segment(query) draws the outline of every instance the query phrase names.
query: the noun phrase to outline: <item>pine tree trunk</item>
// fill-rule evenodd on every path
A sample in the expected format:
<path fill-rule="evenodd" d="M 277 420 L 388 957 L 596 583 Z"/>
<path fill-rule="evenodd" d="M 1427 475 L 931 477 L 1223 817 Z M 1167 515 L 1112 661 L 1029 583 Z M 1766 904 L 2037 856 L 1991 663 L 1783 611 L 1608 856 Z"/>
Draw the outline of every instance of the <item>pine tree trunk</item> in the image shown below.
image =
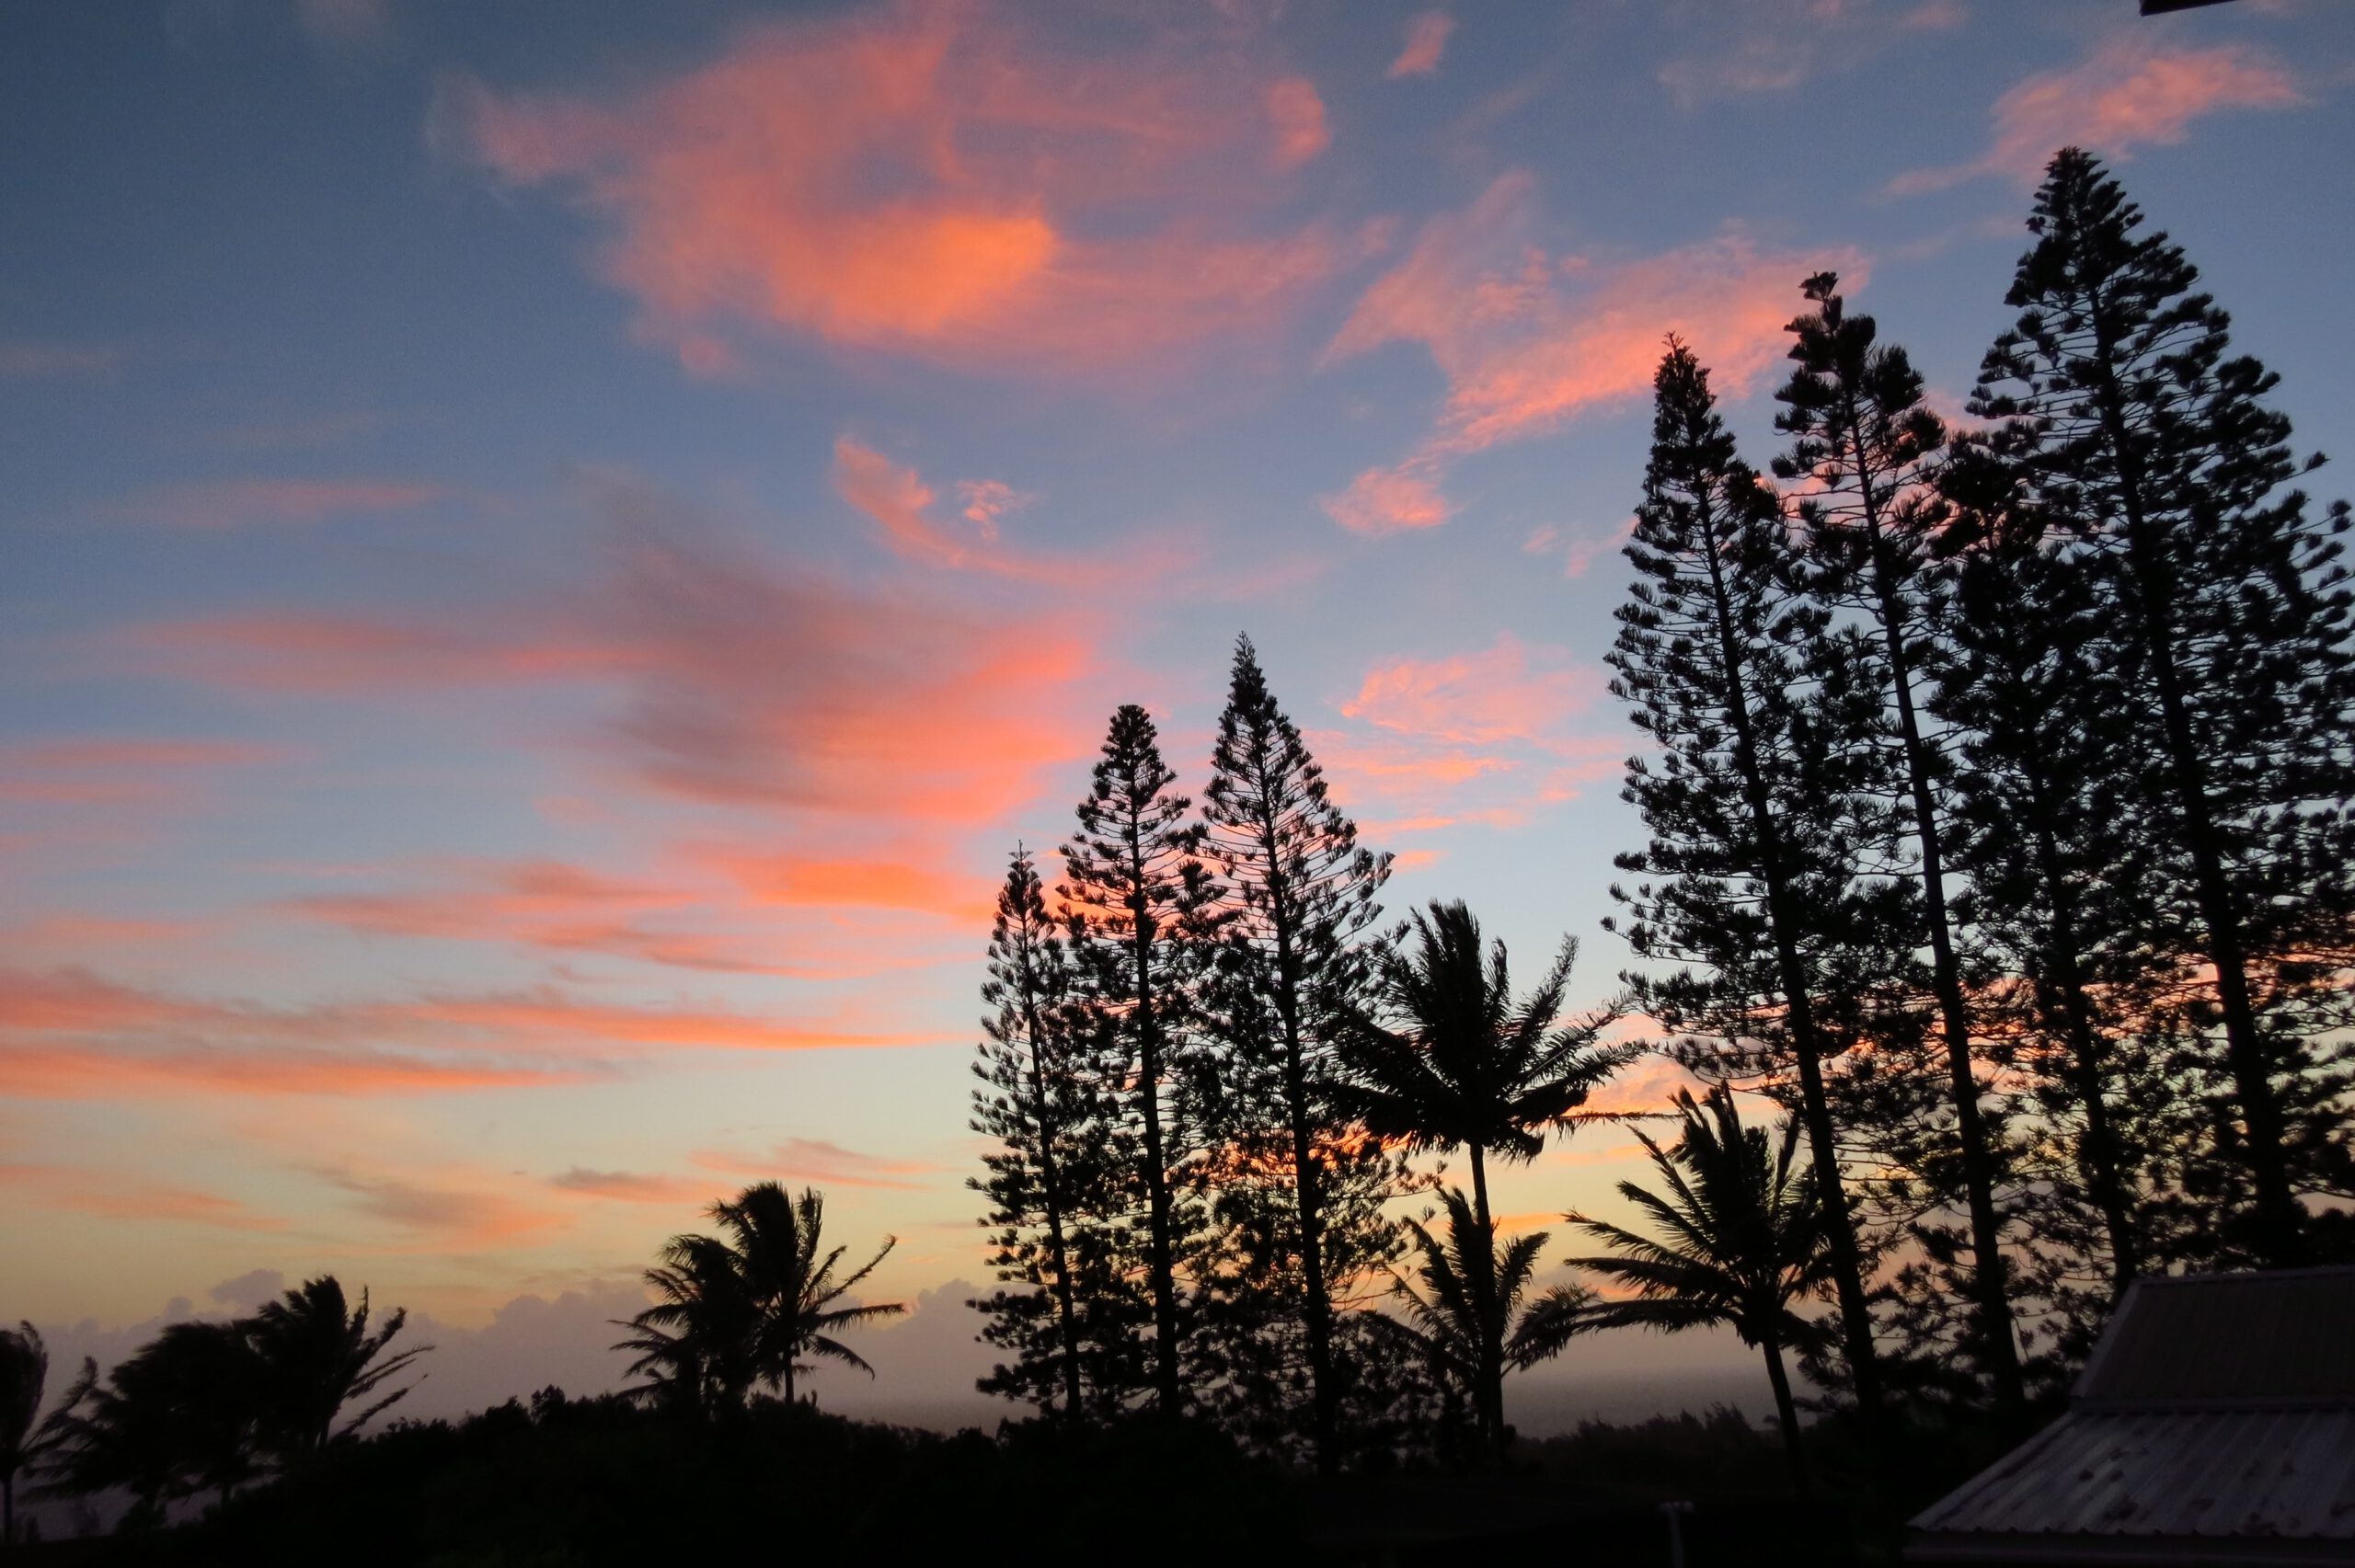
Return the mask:
<path fill-rule="evenodd" d="M 1770 1336 L 1762 1341 L 1762 1348 L 1773 1392 L 1786 1454 L 1796 1489 L 1803 1494 L 1812 1492 L 1812 1479 L 1799 1434 L 1798 1414 L 1778 1342 Z"/>
<path fill-rule="evenodd" d="M 1477 1142 L 1469 1145 L 1477 1229 L 1477 1254 L 1472 1283 L 1480 1328 L 1478 1377 L 1479 1382 L 1477 1416 L 1486 1446 L 1493 1450 L 1502 1447 L 1504 1435 L 1502 1381 L 1501 1315 L 1495 1310 L 1497 1286 L 1494 1270 L 1494 1233 L 1488 1192 L 1483 1148 Z"/>
<path fill-rule="evenodd" d="M 1993 1162 L 1971 1059 L 1970 1028 L 1943 884 L 1943 837 L 1935 798 L 1928 748 L 1922 735 L 1906 643 L 1907 617 L 1888 561 L 1875 486 L 1877 476 L 1857 437 L 1863 415 L 1853 392 L 1847 397 L 1848 459 L 1857 480 L 1891 684 L 1896 700 L 1918 847 L 1924 921 L 1933 956 L 1933 988 L 1937 1000 L 1972 1239 L 1972 1285 L 1979 1320 L 1980 1356 L 2000 1406 L 2015 1410 L 2025 1402 L 1993 1193 Z"/>
<path fill-rule="evenodd" d="M 2102 1063 L 2106 1051 L 2092 1019 L 2092 1011 L 2079 963 L 2074 897 L 2061 870 L 2058 847 L 2039 781 L 2030 779 L 2031 799 L 2039 817 L 2035 832 L 2040 880 L 2047 890 L 2051 927 L 2045 967 L 2069 1041 L 2075 1087 L 2085 1110 L 2086 1125 L 2080 1141 L 2079 1160 L 2089 1191 L 2101 1213 L 2111 1247 L 2113 1289 L 2120 1294 L 2139 1270 L 2139 1249 L 2125 1201 L 2122 1155 L 2108 1115 Z"/>
<path fill-rule="evenodd" d="M 1155 1319 L 1155 1381 L 1160 1410 L 1174 1416 L 1181 1407 L 1172 1206 L 1161 1118 L 1161 1031 L 1155 1006 L 1151 961 L 1152 919 L 1141 892 L 1132 894 L 1140 1072 L 1140 1094 L 1149 1206 L 1151 1284 Z M 1141 850 L 1133 818 L 1129 827 L 1133 888 L 1141 889 L 1144 881 Z"/>
<path fill-rule="evenodd" d="M 1802 1093 L 1802 1118 L 1807 1128 L 1814 1170 L 1826 1209 L 1825 1225 L 1854 1391 L 1866 1422 L 1878 1426 L 1884 1410 L 1861 1254 L 1848 1207 L 1820 1062 L 1819 1038 L 1812 1015 L 1810 979 L 1792 933 L 1793 910 L 1778 829 L 1759 758 L 1720 556 L 1713 538 L 1708 561 L 1729 716 L 1763 864 L 1760 870 Z"/>
<path fill-rule="evenodd" d="M 1081 1353 L 1071 1280 L 1058 1167 L 1053 1151 L 1054 1136 L 1048 1116 L 1049 1098 L 1040 1055 L 1040 1025 L 1034 985 L 1025 965 L 1023 1006 L 1029 1042 L 1033 1103 L 1038 1112 L 1040 1171 L 1049 1231 L 1051 1265 L 1055 1274 L 1055 1298 L 1064 1354 L 1064 1412 L 1067 1419 L 1078 1420 L 1082 1410 Z"/>
<path fill-rule="evenodd" d="M 2168 612 L 2172 600 L 2150 533 L 2147 477 L 2132 437 L 2114 372 L 2117 334 L 2097 292 L 2090 312 L 2096 341 L 2097 401 L 2118 474 L 2120 502 L 2126 512 L 2128 568 L 2137 599 L 2137 630 L 2160 703 L 2166 756 L 2165 783 L 2194 870 L 2194 889 L 2224 1025 L 2227 1060 L 2242 1111 L 2247 1162 L 2254 1190 L 2257 1250 L 2266 1263 L 2280 1268 L 2306 1262 L 2301 1212 L 2289 1178 L 2284 1119 L 2274 1092 L 2248 985 L 2241 922 L 2231 894 L 2206 784 L 2206 771 L 2192 726 Z"/>
<path fill-rule="evenodd" d="M 1903 620 L 1892 594 L 1883 592 L 1883 623 L 1903 739 L 1919 853 L 1924 916 L 1933 955 L 1933 986 L 1938 1001 L 1951 1097 L 1962 1156 L 1973 1253 L 1973 1286 L 1980 1322 L 1982 1357 L 2000 1405 L 2016 1409 L 2025 1402 L 1993 1193 L 1993 1163 L 1972 1063 L 1970 1022 L 1943 886 L 1943 841 L 1931 780 L 1927 747 L 1921 735 L 1905 650 Z"/>

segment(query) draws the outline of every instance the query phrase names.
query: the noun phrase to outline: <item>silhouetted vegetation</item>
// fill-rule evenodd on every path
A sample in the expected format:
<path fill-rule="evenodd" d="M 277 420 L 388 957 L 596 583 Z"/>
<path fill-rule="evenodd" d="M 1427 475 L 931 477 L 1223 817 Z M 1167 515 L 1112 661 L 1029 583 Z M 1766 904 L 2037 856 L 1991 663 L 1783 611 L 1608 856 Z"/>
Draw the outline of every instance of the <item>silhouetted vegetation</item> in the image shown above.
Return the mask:
<path fill-rule="evenodd" d="M 1526 1546 L 1574 1524 L 1586 1547 L 1644 1562 L 1664 1537 L 1655 1503 L 1698 1498 L 1691 1561 L 1767 1561 L 1757 1521 L 1785 1520 L 1797 1561 L 1827 1562 L 2003 1447 L 2051 1402 L 2126 1282 L 2144 1271 L 2292 1265 L 2354 1254 L 2355 601 L 2340 555 L 2348 507 L 2312 508 L 2264 367 L 2230 350 L 2228 319 L 2094 158 L 2069 149 L 2051 162 L 2008 297 L 2019 318 L 1986 355 L 1966 427 L 1933 414 L 1911 361 L 1822 274 L 1803 280 L 1773 484 L 1743 460 L 1693 347 L 1667 340 L 1611 667 L 1645 743 L 1624 779 L 1648 840 L 1620 856 L 1617 929 L 1643 964 L 1612 1003 L 1566 1017 L 1574 943 L 1517 999 L 1505 950 L 1459 901 L 1382 923 L 1389 856 L 1365 845 L 1243 638 L 1197 807 L 1141 706 L 1114 713 L 1051 898 L 1028 852 L 1013 853 L 992 926 L 973 1113 L 996 1291 L 978 1303 L 1002 1362 L 980 1386 L 1037 1408 L 993 1436 L 913 1434 L 820 1415 L 796 1383 L 817 1357 L 867 1369 L 844 1332 L 903 1309 L 856 1296 L 893 1243 L 844 1273 L 815 1192 L 752 1185 L 665 1245 L 626 1341 L 638 1388 L 358 1436 L 420 1353 L 322 1277 L 241 1320 L 177 1322 L 104 1376 L 90 1363 L 44 1422 L 45 1353 L 31 1327 L 0 1336 L 0 1482 L 30 1469 L 60 1491 L 130 1493 L 133 1527 L 210 1505 L 204 1524 L 122 1550 L 161 1561 L 284 1561 L 329 1541 L 352 1562 L 578 1563 L 715 1552 L 1163 1562 L 1215 1556 L 1395 1561 L 1402 1541 Z M 1727 1326 L 1764 1359 L 1780 1433 L 1726 1411 L 1514 1443 L 1504 1381 L 1587 1333 Z M 1589 1097 L 1644 1050 L 1663 1052 L 1706 1085 L 1666 1104 L 1673 1141 L 1638 1131 L 1653 1176 L 1618 1185 L 1634 1220 L 1567 1214 L 1603 1251 L 1568 1259 L 1591 1282 L 1541 1288 L 1550 1233 L 1506 1234 L 1488 1201 L 1491 1161 L 1528 1161 L 1592 1115 Z M 1639 1012 L 1657 1037 L 1614 1044 L 1608 1031 Z M 1744 1126 L 1737 1090 L 1783 1113 Z M 1436 1164 L 1462 1150 L 1468 1193 Z"/>

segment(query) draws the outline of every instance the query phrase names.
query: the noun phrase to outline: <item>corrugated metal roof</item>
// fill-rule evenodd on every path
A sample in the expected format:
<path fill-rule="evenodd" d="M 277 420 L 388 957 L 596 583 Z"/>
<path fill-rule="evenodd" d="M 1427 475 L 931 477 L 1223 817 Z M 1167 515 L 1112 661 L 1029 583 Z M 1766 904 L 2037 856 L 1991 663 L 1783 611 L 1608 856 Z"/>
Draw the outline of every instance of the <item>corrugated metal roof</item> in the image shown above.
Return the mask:
<path fill-rule="evenodd" d="M 2205 1538 L 2250 1537 L 2355 1541 L 2355 1409 L 2251 1409 L 2158 1413 L 2073 1413 L 1912 1521 L 1914 1529 L 1936 1534 Z"/>
<path fill-rule="evenodd" d="M 2262 1273 L 2138 1279 L 2097 1346 L 2073 1392 L 2074 1402 L 2124 1401 L 2187 1406 L 2211 1401 L 2255 1402 L 2286 1400 L 2355 1403 L 2355 1267 L 2330 1267 Z"/>

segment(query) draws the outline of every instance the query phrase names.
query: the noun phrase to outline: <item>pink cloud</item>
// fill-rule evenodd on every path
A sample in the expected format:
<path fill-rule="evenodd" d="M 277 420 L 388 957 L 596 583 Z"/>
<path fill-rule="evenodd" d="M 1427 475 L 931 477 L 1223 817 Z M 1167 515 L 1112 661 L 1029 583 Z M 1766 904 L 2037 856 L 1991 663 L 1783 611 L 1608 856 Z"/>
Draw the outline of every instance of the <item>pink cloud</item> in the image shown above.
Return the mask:
<path fill-rule="evenodd" d="M 1452 518 L 1454 509 L 1432 480 L 1437 464 L 1410 463 L 1396 468 L 1373 468 L 1360 474 L 1344 491 L 1320 498 L 1320 505 L 1332 520 L 1354 532 L 1374 536 L 1442 525 Z"/>
<path fill-rule="evenodd" d="M 1992 109 L 1993 134 L 1986 151 L 1968 163 L 1909 172 L 1890 182 L 1890 194 L 1905 195 L 1940 189 L 1980 177 L 1997 176 L 2033 185 L 2059 148 L 2078 144 L 2122 159 L 2139 146 L 2177 144 L 2185 139 L 2192 120 L 2228 109 L 2283 109 L 2307 103 L 2287 69 L 2245 45 L 2165 51 L 2137 32 L 2115 34 L 2077 67 L 2031 76 L 2005 93 Z"/>
<path fill-rule="evenodd" d="M 245 478 L 177 485 L 144 494 L 117 508 L 119 515 L 194 531 L 224 532 L 249 526 L 317 522 L 332 517 L 410 509 L 445 496 L 442 486 L 417 481 L 377 479 L 320 480 L 275 478 Z"/>
<path fill-rule="evenodd" d="M 959 481 L 955 486 L 963 504 L 959 515 L 974 526 L 968 532 L 952 531 L 928 515 L 939 495 L 914 471 L 844 435 L 835 443 L 833 482 L 842 498 L 877 523 L 892 551 L 902 557 L 951 569 L 971 569 L 1018 579 L 1074 586 L 1108 580 L 1133 569 L 1135 564 L 1043 558 L 1000 547 L 996 520 L 1031 498 L 998 480 Z"/>
<path fill-rule="evenodd" d="M 121 807 L 182 799 L 206 786 L 206 774 L 224 769 L 255 767 L 285 761 L 300 753 L 283 747 L 240 742 L 141 738 L 108 738 L 29 743 L 0 748 L 0 805 L 71 805 Z"/>
<path fill-rule="evenodd" d="M 829 1141 L 794 1138 L 763 1155 L 719 1150 L 695 1154 L 694 1162 L 703 1169 L 733 1176 L 797 1181 L 834 1185 L 914 1191 L 925 1190 L 926 1183 L 912 1179 L 935 1173 L 938 1167 L 920 1162 L 893 1161 L 846 1150 Z"/>
<path fill-rule="evenodd" d="M 604 270 L 641 303 L 644 330 L 703 369 L 731 366 L 745 327 L 957 361 L 979 369 L 1120 367 L 1143 353 L 1263 324 L 1300 286 L 1332 271 L 1338 247 L 1320 226 L 1255 235 L 1250 220 L 1282 191 L 1246 177 L 1253 162 L 1280 174 L 1314 157 L 1327 142 L 1322 102 L 1305 81 L 1265 74 L 1245 62 L 1189 60 L 1153 39 L 1077 55 L 1046 43 L 997 6 L 913 0 L 851 18 L 778 22 L 746 29 L 713 61 L 620 96 L 521 97 L 474 87 L 451 95 L 443 119 L 488 168 L 511 185 L 559 185 L 611 226 Z M 1157 198 L 1165 216 L 1141 230 L 1133 214 Z"/>
<path fill-rule="evenodd" d="M 1267 97 L 1269 118 L 1275 131 L 1274 161 L 1279 168 L 1292 168 L 1314 159 L 1328 147 L 1331 140 L 1323 102 L 1313 84 L 1304 78 L 1292 77 L 1278 80 L 1269 86 Z"/>
<path fill-rule="evenodd" d="M 1454 18 L 1444 11 L 1433 10 L 1417 14 L 1408 19 L 1404 47 L 1386 72 L 1387 78 L 1394 79 L 1435 73 L 1447 42 L 1456 25 Z"/>
<path fill-rule="evenodd" d="M 1557 646 L 1526 644 L 1507 632 L 1485 651 L 1430 660 L 1398 659 L 1376 667 L 1366 675 L 1356 696 L 1340 706 L 1343 715 L 1384 729 L 1453 746 L 1485 746 L 1511 741 L 1551 747 L 1561 743 L 1570 720 L 1590 711 L 1605 689 L 1601 675 Z"/>
<path fill-rule="evenodd" d="M 77 967 L 40 972 L 0 967 L 0 1093 L 32 1098 L 111 1098 L 209 1093 L 244 1096 L 403 1094 L 552 1084 L 612 1077 L 657 1050 L 763 1051 L 890 1047 L 930 1042 L 932 1036 L 853 1027 L 840 1022 L 779 1020 L 694 1006 L 638 1007 L 589 1001 L 549 987 L 503 992 L 435 994 L 391 1002 L 344 1002 L 289 1007 L 193 998 L 121 984 Z"/>
<path fill-rule="evenodd" d="M 549 1179 L 549 1185 L 569 1193 L 625 1202 L 682 1206 L 707 1203 L 714 1196 L 710 1182 L 686 1178 L 575 1167 Z"/>
<path fill-rule="evenodd" d="M 1534 181 L 1526 172 L 1500 176 L 1466 211 L 1430 220 L 1405 258 L 1369 287 L 1323 357 L 1329 366 L 1397 341 L 1422 344 L 1446 379 L 1447 390 L 1436 429 L 1400 464 L 1364 474 L 1330 510 L 1348 527 L 1443 521 L 1447 505 L 1436 487 L 1450 464 L 1466 454 L 1546 433 L 1584 413 L 1637 401 L 1648 394 L 1664 335 L 1678 333 L 1711 365 L 1718 388 L 1738 396 L 1783 356 L 1798 280 L 1828 266 L 1859 287 L 1868 269 L 1861 258 L 1844 248 L 1799 253 L 1765 250 L 1738 227 L 1709 240 L 1637 260 L 1612 262 L 1550 253 L 1539 244 Z"/>
<path fill-rule="evenodd" d="M 221 1195 L 180 1185 L 145 1183 L 115 1171 L 49 1164 L 0 1164 L 0 1188 L 14 1189 L 18 1202 L 29 1207 L 62 1209 L 110 1219 L 184 1223 L 246 1232 L 284 1230 L 287 1221 Z"/>

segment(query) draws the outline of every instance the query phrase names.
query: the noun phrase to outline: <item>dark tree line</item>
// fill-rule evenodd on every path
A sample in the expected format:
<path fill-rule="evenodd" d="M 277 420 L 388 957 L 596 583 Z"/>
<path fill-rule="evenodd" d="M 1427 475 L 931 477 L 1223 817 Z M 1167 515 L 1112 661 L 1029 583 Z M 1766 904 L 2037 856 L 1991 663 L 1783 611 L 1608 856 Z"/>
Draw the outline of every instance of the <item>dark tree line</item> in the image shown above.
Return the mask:
<path fill-rule="evenodd" d="M 1501 944 L 1488 944 L 1463 905 L 1440 905 L 1398 933 L 1379 928 L 1388 858 L 1363 847 L 1246 639 L 1238 643 L 1200 807 L 1180 793 L 1144 709 L 1115 713 L 1051 896 L 1025 850 L 1012 856 L 993 929 L 973 1126 L 996 1142 L 981 1178 L 1002 1288 L 983 1301 L 986 1339 L 1009 1357 L 982 1385 L 1069 1419 L 1145 1410 L 1216 1421 L 1259 1451 L 1304 1459 L 1325 1470 L 1421 1445 L 1441 1427 L 1480 1448 L 1502 1442 L 1504 1371 L 1559 1347 L 1572 1317 L 1562 1299 L 1528 1290 L 1542 1237 L 1500 1245 L 1488 1204 L 1487 1162 L 1531 1158 L 1629 1052 L 1597 1043 L 1609 1015 L 1565 1021 L 1568 946 L 1531 997 L 1515 1001 Z M 1442 1234 L 1392 1209 L 1437 1185 L 1408 1162 L 1422 1150 L 1468 1152 L 1474 1192 L 1437 1194 L 1452 1222 Z M 1407 1304 L 1405 1317 L 1368 1310 L 1393 1297 Z M 1400 1273 L 1411 1242 L 1421 1266 Z"/>
<path fill-rule="evenodd" d="M 1180 793 L 1143 709 L 1116 713 L 1053 890 L 1018 850 L 998 903 L 974 1126 L 998 1141 L 983 1178 L 1003 1288 L 982 1305 L 1006 1361 L 984 1385 L 1073 1420 L 1144 1408 L 1211 1417 L 1258 1448 L 1333 1467 L 1406 1448 L 1491 1455 L 1508 1439 L 1503 1379 L 1591 1329 L 1725 1324 L 1763 1352 L 1797 1479 L 1806 1485 L 1790 1357 L 1872 1436 L 1903 1415 L 1984 1409 L 2007 1426 L 2057 1387 L 2126 1282 L 2142 1271 L 2290 1265 L 2355 1253 L 2349 980 L 2355 968 L 2355 608 L 2339 553 L 2349 509 L 2309 502 L 2264 367 L 2230 349 L 2227 318 L 2092 157 L 2070 149 L 2052 161 L 2007 301 L 2018 318 L 1988 352 L 1962 429 L 1937 415 L 1910 359 L 1823 274 L 1803 280 L 1769 478 L 1744 462 L 1694 351 L 1671 338 L 1656 379 L 1652 451 L 1627 556 L 1637 574 L 1609 661 L 1647 744 L 1626 776 L 1648 841 L 1622 857 L 1619 929 L 1646 965 L 1621 1004 L 1566 1020 L 1570 946 L 1525 999 L 1460 903 L 1382 928 L 1386 858 L 1364 848 L 1244 640 L 1198 807 Z M 1629 1053 L 1601 1039 L 1621 1007 L 1644 1013 L 1709 1093 L 1671 1105 L 1680 1138 L 1650 1148 L 1659 1184 L 1622 1187 L 1648 1232 L 1570 1214 L 1610 1254 L 1572 1260 L 1607 1288 L 1537 1288 L 1545 1237 L 1499 1237 L 1487 1190 L 1492 1162 L 1533 1156 Z M 1734 1088 L 1782 1105 L 1780 1127 L 1742 1127 Z M 1414 1162 L 1462 1151 L 1469 1192 Z"/>
<path fill-rule="evenodd" d="M 1621 859 L 1632 945 L 1675 968 L 1629 978 L 1682 1060 L 1706 1079 L 1759 1088 L 1791 1105 L 1809 1139 L 1838 1330 L 1818 1364 L 1874 1420 L 1901 1394 L 2014 1407 L 2085 1343 L 2121 1284 L 2144 1269 L 2296 1265 L 2351 1251 L 2340 1201 L 2355 1191 L 2349 1130 L 2349 797 L 2355 795 L 2355 666 L 2339 503 L 2318 512 L 2295 485 L 2287 419 L 2265 404 L 2276 378 L 2229 346 L 2228 319 L 2094 158 L 2073 149 L 2052 161 L 2008 299 L 2019 318 L 1987 354 L 1964 431 L 1926 406 L 1921 376 L 1825 275 L 1806 280 L 1778 425 L 1780 493 L 1741 462 L 1693 351 L 1672 339 L 1657 378 L 1653 453 L 1629 555 L 1639 574 L 1611 661 L 1654 750 L 1631 761 L 1627 786 L 1651 842 Z"/>
<path fill-rule="evenodd" d="M 45 1489 L 79 1496 L 121 1489 L 134 1499 L 129 1525 L 160 1524 L 169 1504 L 207 1495 L 224 1502 L 241 1487 L 315 1467 L 330 1449 L 404 1398 L 415 1384 L 385 1390 L 432 1347 L 391 1348 L 407 1322 L 398 1309 L 373 1324 L 366 1292 L 352 1305 L 334 1276 L 306 1281 L 242 1319 L 174 1322 L 105 1375 L 88 1358 L 56 1406 L 42 1418 L 49 1360 L 41 1337 L 29 1322 L 0 1333 L 0 1542 L 15 1541 L 17 1486 L 28 1473 Z"/>

